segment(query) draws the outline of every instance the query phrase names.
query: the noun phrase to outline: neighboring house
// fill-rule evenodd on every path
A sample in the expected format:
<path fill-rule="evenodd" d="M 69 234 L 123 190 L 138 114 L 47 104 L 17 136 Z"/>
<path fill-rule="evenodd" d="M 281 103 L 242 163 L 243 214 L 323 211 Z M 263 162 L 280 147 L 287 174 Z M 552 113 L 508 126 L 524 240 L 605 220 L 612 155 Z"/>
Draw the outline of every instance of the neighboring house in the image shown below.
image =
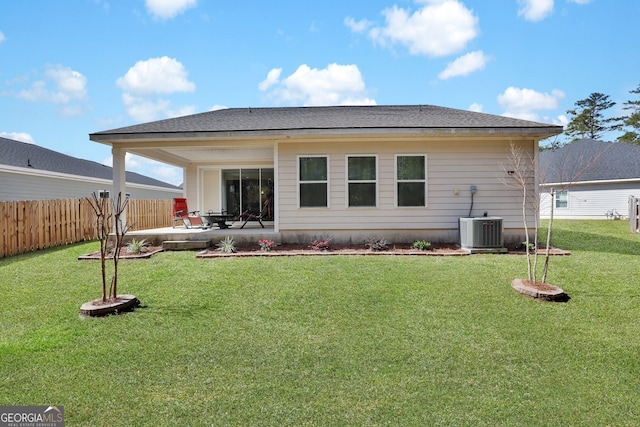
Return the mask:
<path fill-rule="evenodd" d="M 268 199 L 267 213 L 282 241 L 306 243 L 319 238 L 348 243 L 362 243 L 365 238 L 385 238 L 392 242 L 408 242 L 418 239 L 453 242 L 457 239 L 459 217 L 490 215 L 503 218 L 506 241 L 524 237 L 520 192 L 504 185 L 511 143 L 533 156 L 537 155 L 539 140 L 562 133 L 562 127 L 493 115 L 433 106 L 352 106 L 225 109 L 93 133 L 89 139 L 112 146 L 115 173 L 122 169 L 127 151 L 185 169 L 185 194 L 191 209 L 233 212 L 259 211 Z M 478 190 L 472 196 L 472 185 Z"/>
<path fill-rule="evenodd" d="M 113 191 L 113 168 L 98 163 L 73 157 L 35 145 L 0 137 L 0 201 L 13 201 L 59 199 L 91 197 L 92 192 Z M 169 199 L 182 196 L 182 188 L 132 172 L 126 172 L 126 184 L 125 193 L 136 199 Z"/>
<path fill-rule="evenodd" d="M 640 146 L 626 143 L 614 143 L 583 139 L 566 145 L 558 149 L 540 152 L 541 200 L 541 217 L 546 218 L 550 217 L 550 208 L 554 203 L 554 218 L 575 219 L 602 219 L 627 217 L 629 195 L 640 197 Z M 550 193 L 551 188 L 555 193 L 553 197 Z"/>

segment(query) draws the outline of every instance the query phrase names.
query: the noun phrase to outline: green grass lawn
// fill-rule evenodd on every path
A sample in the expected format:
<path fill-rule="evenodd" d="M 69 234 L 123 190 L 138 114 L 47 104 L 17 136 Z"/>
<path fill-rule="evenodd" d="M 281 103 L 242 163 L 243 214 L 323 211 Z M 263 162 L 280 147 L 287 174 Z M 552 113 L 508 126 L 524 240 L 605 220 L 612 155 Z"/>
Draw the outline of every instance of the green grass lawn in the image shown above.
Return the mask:
<path fill-rule="evenodd" d="M 97 243 L 81 244 L 0 260 L 0 405 L 64 405 L 66 425 L 125 426 L 281 426 L 444 425 L 495 426 L 640 426 L 640 291 L 638 283 L 640 236 L 629 234 L 627 221 L 555 221 L 554 245 L 573 251 L 571 256 L 552 258 L 548 281 L 563 288 L 572 298 L 567 304 L 534 301 L 511 290 L 510 281 L 527 274 L 523 255 L 478 255 L 463 257 L 340 256 L 195 259 L 195 252 L 156 253 L 150 260 L 122 260 L 119 291 L 138 295 L 144 307 L 128 314 L 96 319 L 79 319 L 79 305 L 100 296 L 99 262 L 76 260 L 77 256 L 97 249 Z"/>

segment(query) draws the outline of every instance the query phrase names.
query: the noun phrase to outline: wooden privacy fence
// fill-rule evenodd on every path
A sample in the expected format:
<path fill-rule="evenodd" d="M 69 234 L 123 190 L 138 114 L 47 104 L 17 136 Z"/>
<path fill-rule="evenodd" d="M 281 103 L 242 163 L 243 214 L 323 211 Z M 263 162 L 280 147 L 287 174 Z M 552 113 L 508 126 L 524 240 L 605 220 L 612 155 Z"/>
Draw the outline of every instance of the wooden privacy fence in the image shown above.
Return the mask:
<path fill-rule="evenodd" d="M 95 214 L 87 199 L 61 199 L 57 200 L 21 201 L 0 202 L 0 258 L 51 247 L 96 239 Z M 171 226 L 172 222 L 171 207 L 171 200 L 158 200 L 130 199 L 127 206 L 127 223 L 131 225 L 131 230 L 138 230 Z"/>
<path fill-rule="evenodd" d="M 635 197 L 630 195 L 629 200 L 629 212 L 630 228 L 633 233 L 640 233 L 640 198 Z"/>

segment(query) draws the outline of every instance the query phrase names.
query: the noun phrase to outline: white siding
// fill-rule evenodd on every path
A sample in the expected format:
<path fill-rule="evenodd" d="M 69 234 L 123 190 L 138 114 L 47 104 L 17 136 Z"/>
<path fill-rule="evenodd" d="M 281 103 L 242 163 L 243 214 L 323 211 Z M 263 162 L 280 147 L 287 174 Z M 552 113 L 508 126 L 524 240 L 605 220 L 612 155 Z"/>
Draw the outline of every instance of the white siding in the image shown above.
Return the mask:
<path fill-rule="evenodd" d="M 521 231 L 522 224 L 520 192 L 507 187 L 503 182 L 506 178 L 503 166 L 508 163 L 509 151 L 509 142 L 484 140 L 469 141 L 375 142 L 368 143 L 341 141 L 312 144 L 296 143 L 284 143 L 279 146 L 278 173 L 279 185 L 278 202 L 280 231 L 284 233 L 302 233 L 312 231 L 327 235 L 334 231 L 357 233 L 393 230 L 399 232 L 431 230 L 444 232 L 449 237 L 458 229 L 458 218 L 468 216 L 471 203 L 470 185 L 477 185 L 471 216 L 482 216 L 486 211 L 489 216 L 502 216 L 505 229 L 515 229 L 516 233 Z M 378 155 L 378 206 L 374 208 L 351 208 L 346 206 L 346 154 L 373 154 Z M 427 207 L 395 207 L 395 154 L 427 154 Z M 327 155 L 329 159 L 329 208 L 298 208 L 297 155 Z M 532 153 L 533 142 L 521 145 L 528 153 Z"/>
<path fill-rule="evenodd" d="M 576 183 L 567 189 L 568 203 L 567 208 L 555 208 L 554 213 L 554 218 L 563 219 L 606 219 L 608 211 L 616 211 L 621 215 L 628 216 L 628 199 L 631 194 L 640 198 L 640 182 L 610 182 L 606 183 L 596 183 L 584 184 Z M 541 217 L 548 218 L 550 214 L 551 197 L 546 188 L 541 189 Z"/>
<path fill-rule="evenodd" d="M 221 197 L 221 173 L 220 169 L 208 169 L 202 171 L 201 182 L 201 187 L 202 195 L 201 200 L 203 201 L 201 209 L 203 213 L 207 211 L 221 212 L 222 208 Z"/>
<path fill-rule="evenodd" d="M 92 179 L 83 177 L 67 177 L 56 174 L 45 174 L 23 173 L 12 171 L 0 171 L 0 200 L 13 201 L 59 199 L 90 197 L 92 192 L 98 192 L 105 189 L 113 192 L 112 182 L 107 180 Z M 128 193 L 135 199 L 169 199 L 182 196 L 181 190 L 161 189 L 156 187 L 140 186 L 133 184 L 126 187 Z"/>

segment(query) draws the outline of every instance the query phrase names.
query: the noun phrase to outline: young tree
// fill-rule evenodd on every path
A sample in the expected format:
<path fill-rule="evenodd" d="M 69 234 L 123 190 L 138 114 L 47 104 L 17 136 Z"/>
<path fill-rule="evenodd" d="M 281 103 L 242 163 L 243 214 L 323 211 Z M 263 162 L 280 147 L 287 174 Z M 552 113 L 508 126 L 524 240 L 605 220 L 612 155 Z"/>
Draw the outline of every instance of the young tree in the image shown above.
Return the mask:
<path fill-rule="evenodd" d="M 108 203 L 109 199 L 102 197 L 98 197 L 94 191 L 92 197 L 87 199 L 95 214 L 95 221 L 98 239 L 100 243 L 101 272 L 102 286 L 102 301 L 113 300 L 117 300 L 117 288 L 118 266 L 120 255 L 120 250 L 123 245 L 123 238 L 129 229 L 128 225 L 124 224 L 124 215 L 128 202 L 128 198 L 122 198 L 122 194 L 118 193 L 117 199 L 113 201 L 111 205 Z M 106 261 L 109 251 L 109 243 L 110 233 L 113 228 L 113 274 L 108 294 L 107 292 L 106 283 Z"/>
<path fill-rule="evenodd" d="M 109 235 L 112 224 L 112 215 L 109 211 L 108 199 L 103 197 L 98 197 L 94 191 L 92 197 L 86 199 L 89 203 L 95 214 L 95 222 L 97 235 L 100 245 L 101 271 L 102 285 L 102 301 L 107 302 L 106 273 L 106 259 L 108 252 L 108 243 Z"/>
<path fill-rule="evenodd" d="M 565 134 L 570 137 L 574 140 L 587 138 L 597 140 L 601 138 L 604 133 L 609 131 L 619 129 L 619 118 L 605 118 L 603 112 L 608 109 L 614 106 L 615 102 L 611 101 L 608 95 L 596 92 L 591 94 L 587 99 L 580 100 L 575 103 L 576 108 L 567 110 L 567 114 L 574 116 L 566 126 Z"/>
<path fill-rule="evenodd" d="M 118 265 L 120 257 L 120 250 L 123 245 L 123 239 L 129 229 L 129 225 L 125 224 L 124 220 L 125 218 L 124 214 L 129 201 L 128 197 L 122 198 L 122 193 L 118 193 L 117 199 L 113 201 L 114 232 L 115 244 L 115 250 L 113 259 L 114 269 L 110 292 L 113 299 L 117 299 Z"/>
<path fill-rule="evenodd" d="M 640 100 L 631 100 L 624 103 L 623 110 L 629 111 L 629 115 L 619 118 L 622 122 L 622 127 L 628 128 L 622 136 L 618 140 L 621 142 L 640 144 Z M 632 94 L 640 95 L 640 83 L 637 88 L 628 92 Z"/>
<path fill-rule="evenodd" d="M 525 240 L 528 280 L 532 282 L 539 282 L 546 283 L 549 266 L 554 215 L 554 202 L 557 192 L 565 191 L 569 188 L 597 163 L 608 147 L 588 154 L 571 155 L 572 150 L 566 145 L 564 149 L 550 150 L 548 154 L 558 157 L 551 162 L 544 173 L 538 171 L 536 162 L 533 155 L 525 151 L 520 147 L 512 143 L 507 164 L 502 166 L 509 178 L 501 180 L 504 184 L 519 191 L 522 203 L 522 217 L 525 233 Z M 551 202 L 549 220 L 547 228 L 542 275 L 538 276 L 538 249 L 540 222 L 541 191 L 546 191 Z M 547 182 L 549 175 L 553 176 L 554 186 L 543 185 Z M 531 222 L 533 227 L 528 227 Z"/>

